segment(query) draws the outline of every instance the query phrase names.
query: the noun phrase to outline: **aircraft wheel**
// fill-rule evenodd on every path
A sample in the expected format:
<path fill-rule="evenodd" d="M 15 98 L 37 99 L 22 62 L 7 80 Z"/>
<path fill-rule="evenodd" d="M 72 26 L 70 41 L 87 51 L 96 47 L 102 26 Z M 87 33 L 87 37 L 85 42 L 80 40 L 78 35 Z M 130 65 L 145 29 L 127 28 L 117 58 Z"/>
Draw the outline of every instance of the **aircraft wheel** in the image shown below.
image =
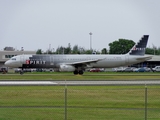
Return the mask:
<path fill-rule="evenodd" d="M 79 73 L 81 76 L 83 74 L 83 70 L 80 70 Z"/>
<path fill-rule="evenodd" d="M 78 71 L 76 69 L 74 72 L 74 75 L 77 75 L 78 73 Z"/>

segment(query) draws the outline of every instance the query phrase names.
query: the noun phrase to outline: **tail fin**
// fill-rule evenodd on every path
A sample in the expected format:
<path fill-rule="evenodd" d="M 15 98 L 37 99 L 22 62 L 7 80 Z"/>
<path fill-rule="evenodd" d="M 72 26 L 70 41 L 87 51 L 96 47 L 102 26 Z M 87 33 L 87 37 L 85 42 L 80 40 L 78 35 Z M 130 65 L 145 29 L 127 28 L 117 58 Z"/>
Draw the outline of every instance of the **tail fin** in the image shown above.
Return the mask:
<path fill-rule="evenodd" d="M 130 55 L 144 55 L 145 53 L 145 51 L 147 44 L 149 36 L 150 35 L 143 35 L 143 36 L 139 41 L 138 43 L 134 45 L 132 49 L 127 53 Z"/>

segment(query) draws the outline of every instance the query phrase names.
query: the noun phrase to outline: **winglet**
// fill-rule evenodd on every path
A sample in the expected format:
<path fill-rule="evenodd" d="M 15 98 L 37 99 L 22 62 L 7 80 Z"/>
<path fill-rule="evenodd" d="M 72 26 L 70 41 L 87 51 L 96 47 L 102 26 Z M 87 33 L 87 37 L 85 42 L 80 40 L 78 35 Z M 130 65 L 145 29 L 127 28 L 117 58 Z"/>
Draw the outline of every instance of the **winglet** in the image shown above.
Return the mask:
<path fill-rule="evenodd" d="M 127 53 L 130 55 L 144 55 L 145 53 L 146 48 L 149 36 L 150 35 L 143 35 L 143 36 L 139 41 L 138 43 L 134 45 L 132 49 Z"/>

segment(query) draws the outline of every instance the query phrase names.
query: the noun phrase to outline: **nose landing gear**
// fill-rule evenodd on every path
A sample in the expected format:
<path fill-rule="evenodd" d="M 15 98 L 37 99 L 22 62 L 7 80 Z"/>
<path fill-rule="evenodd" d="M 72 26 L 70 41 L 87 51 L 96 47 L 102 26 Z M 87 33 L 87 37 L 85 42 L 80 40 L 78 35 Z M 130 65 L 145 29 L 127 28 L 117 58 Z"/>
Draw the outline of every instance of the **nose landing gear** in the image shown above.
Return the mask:
<path fill-rule="evenodd" d="M 23 67 L 20 71 L 20 75 L 23 75 L 24 74 Z"/>

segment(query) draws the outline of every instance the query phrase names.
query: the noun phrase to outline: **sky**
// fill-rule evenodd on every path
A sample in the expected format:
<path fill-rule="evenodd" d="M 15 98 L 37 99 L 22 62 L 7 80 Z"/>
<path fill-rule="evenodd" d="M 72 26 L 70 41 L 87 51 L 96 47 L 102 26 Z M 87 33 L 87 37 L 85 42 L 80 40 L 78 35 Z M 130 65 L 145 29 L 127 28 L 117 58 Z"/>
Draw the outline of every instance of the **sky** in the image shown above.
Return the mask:
<path fill-rule="evenodd" d="M 6 47 L 13 47 L 17 50 L 20 50 L 22 46 L 25 50 L 29 50 L 36 51 L 37 49 L 41 49 L 45 51 L 50 48 L 54 50 L 61 46 L 67 47 L 70 42 L 71 47 L 77 45 L 86 49 L 90 49 L 91 46 L 95 50 L 101 51 L 104 48 L 110 49 L 108 44 L 112 42 L 121 38 L 132 40 L 135 42 L 138 42 L 144 34 L 149 35 L 149 39 L 147 47 L 154 47 L 152 46 L 160 47 L 160 6 L 160 0 L 0 0 L 0 50 L 2 50 Z M 90 37 L 90 31 L 92 34 Z"/>

